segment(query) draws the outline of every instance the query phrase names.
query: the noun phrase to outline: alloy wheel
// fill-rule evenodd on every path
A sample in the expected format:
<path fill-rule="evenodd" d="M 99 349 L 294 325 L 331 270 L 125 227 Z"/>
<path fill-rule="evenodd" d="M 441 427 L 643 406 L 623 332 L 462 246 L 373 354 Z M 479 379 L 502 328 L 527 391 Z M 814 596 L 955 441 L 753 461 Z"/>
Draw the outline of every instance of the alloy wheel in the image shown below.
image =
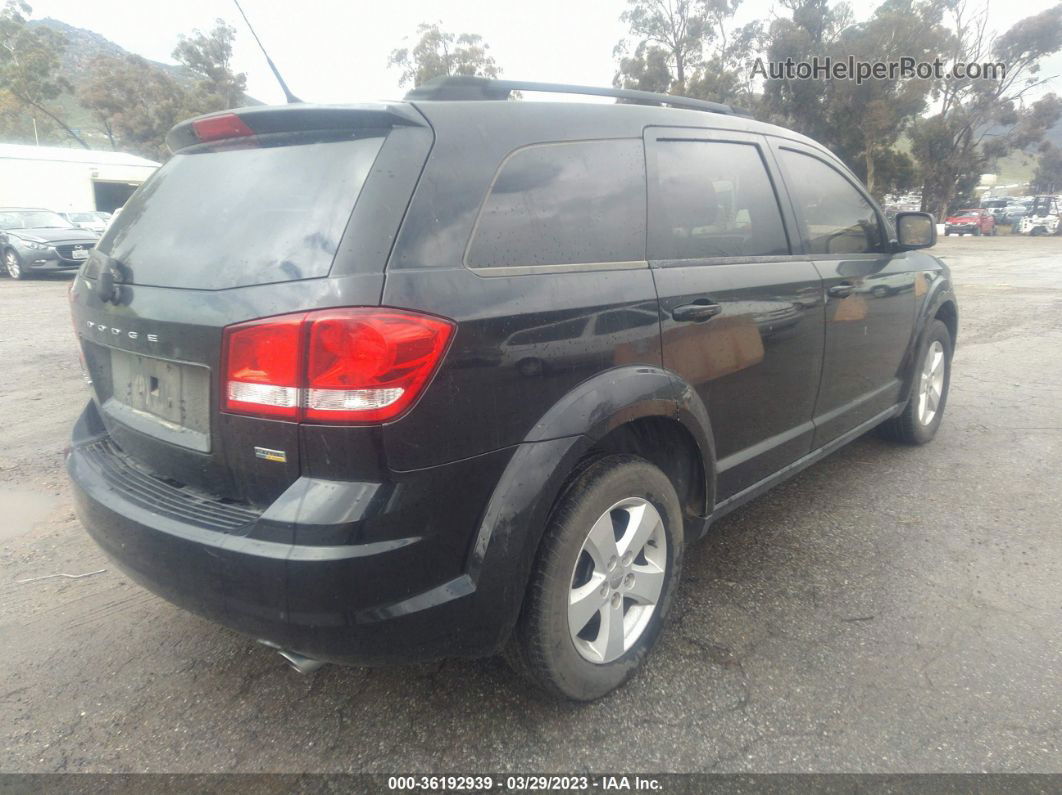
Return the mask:
<path fill-rule="evenodd" d="M 920 378 L 919 392 L 918 413 L 919 422 L 925 426 L 931 424 L 937 413 L 943 391 L 945 371 L 945 355 L 943 346 L 939 340 L 934 340 L 927 350 Z"/>
<path fill-rule="evenodd" d="M 667 567 L 667 542 L 663 522 L 657 509 L 645 499 L 635 497 L 622 500 L 603 513 L 589 530 L 574 566 L 568 602 L 568 627 L 575 648 L 584 659 L 597 664 L 606 664 L 618 659 L 638 641 L 656 610 L 662 594 Z"/>
<path fill-rule="evenodd" d="M 19 279 L 21 275 L 21 266 L 17 256 L 13 251 L 7 251 L 4 257 L 5 265 L 9 275 L 14 279 Z"/>

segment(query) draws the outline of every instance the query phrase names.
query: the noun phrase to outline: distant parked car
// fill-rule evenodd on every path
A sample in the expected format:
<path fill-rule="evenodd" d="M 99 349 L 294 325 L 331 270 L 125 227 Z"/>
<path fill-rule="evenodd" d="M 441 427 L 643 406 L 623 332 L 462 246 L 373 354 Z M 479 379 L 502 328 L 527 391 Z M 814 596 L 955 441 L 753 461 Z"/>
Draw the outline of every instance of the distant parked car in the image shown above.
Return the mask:
<path fill-rule="evenodd" d="M 1006 207 L 1014 201 L 1009 197 L 993 197 L 982 199 L 981 208 L 988 210 L 997 223 L 1004 223 L 1003 219 Z"/>
<path fill-rule="evenodd" d="M 76 269 L 85 261 L 99 238 L 98 233 L 76 227 L 56 212 L 44 209 L 24 208 L 0 208 L 0 248 L 6 272 L 13 279 L 23 279 L 37 272 Z"/>
<path fill-rule="evenodd" d="M 1029 209 L 1025 204 L 1015 203 L 1007 206 L 1004 210 L 1003 216 L 1000 222 L 1011 225 L 1015 225 L 1028 214 Z"/>
<path fill-rule="evenodd" d="M 1020 222 L 1017 229 L 1019 234 L 1036 236 L 1037 235 L 1053 235 L 1062 234 L 1062 203 L 1057 196 L 1043 195 L 1035 198 L 1029 209 L 1028 213 Z"/>
<path fill-rule="evenodd" d="M 971 234 L 975 236 L 996 234 L 996 220 L 988 209 L 980 208 L 961 209 L 945 219 L 945 235 L 958 234 Z"/>
<path fill-rule="evenodd" d="M 93 231 L 102 234 L 105 230 L 111 218 L 111 214 L 106 212 L 98 211 L 92 211 L 88 212 L 70 212 L 58 213 L 64 218 L 76 227 Z"/>

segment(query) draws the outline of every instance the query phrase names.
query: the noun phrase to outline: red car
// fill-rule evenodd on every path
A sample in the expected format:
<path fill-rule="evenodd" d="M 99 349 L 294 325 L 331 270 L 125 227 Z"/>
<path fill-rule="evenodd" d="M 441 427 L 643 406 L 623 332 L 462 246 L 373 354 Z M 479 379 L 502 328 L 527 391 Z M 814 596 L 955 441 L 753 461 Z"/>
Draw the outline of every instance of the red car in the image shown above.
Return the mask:
<path fill-rule="evenodd" d="M 958 211 L 953 215 L 946 218 L 945 223 L 945 235 L 958 234 L 971 234 L 975 236 L 996 234 L 996 222 L 989 210 L 982 208 L 964 209 Z"/>

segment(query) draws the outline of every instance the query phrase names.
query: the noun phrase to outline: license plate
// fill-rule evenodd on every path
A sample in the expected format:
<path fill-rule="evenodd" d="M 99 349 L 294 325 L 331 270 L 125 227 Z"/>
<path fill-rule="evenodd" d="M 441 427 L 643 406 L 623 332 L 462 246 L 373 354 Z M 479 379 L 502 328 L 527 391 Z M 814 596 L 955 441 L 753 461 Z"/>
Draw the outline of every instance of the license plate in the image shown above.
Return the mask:
<path fill-rule="evenodd" d="M 182 445 L 204 450 L 209 449 L 209 424 L 210 408 L 209 369 L 203 366 L 159 359 L 110 348 L 111 372 L 111 396 L 104 406 L 113 417 L 142 431 Z"/>
<path fill-rule="evenodd" d="M 84 249 L 79 250 L 73 250 L 71 256 L 72 259 L 77 260 L 86 260 L 89 256 L 89 251 Z"/>

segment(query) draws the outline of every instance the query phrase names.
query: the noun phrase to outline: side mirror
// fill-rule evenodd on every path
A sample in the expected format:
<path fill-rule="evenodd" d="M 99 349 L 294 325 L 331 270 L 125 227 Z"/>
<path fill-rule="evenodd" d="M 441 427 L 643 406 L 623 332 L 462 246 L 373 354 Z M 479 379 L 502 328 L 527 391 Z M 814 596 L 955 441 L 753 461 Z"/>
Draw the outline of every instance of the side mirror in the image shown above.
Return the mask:
<path fill-rule="evenodd" d="M 898 212 L 895 221 L 897 236 L 897 250 L 911 250 L 935 246 L 937 236 L 935 219 L 931 214 L 919 212 Z"/>

